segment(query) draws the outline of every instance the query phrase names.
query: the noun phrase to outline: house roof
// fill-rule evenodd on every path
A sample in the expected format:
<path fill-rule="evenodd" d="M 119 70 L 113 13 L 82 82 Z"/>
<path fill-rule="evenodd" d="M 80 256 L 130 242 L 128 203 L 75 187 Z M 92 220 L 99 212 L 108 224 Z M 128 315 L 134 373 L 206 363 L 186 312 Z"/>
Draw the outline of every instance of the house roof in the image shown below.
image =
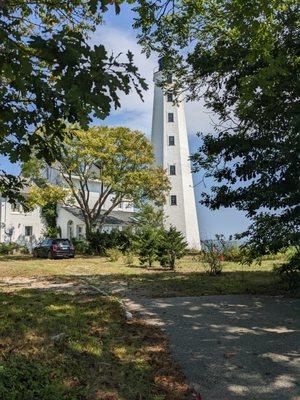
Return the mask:
<path fill-rule="evenodd" d="M 124 225 L 134 223 L 134 218 L 133 218 L 135 214 L 134 212 L 126 211 L 113 211 L 106 217 L 105 221 L 105 225 Z M 69 212 L 76 217 L 81 220 L 84 221 L 83 215 L 80 209 L 79 209 L 75 207 L 71 207 L 63 206 L 62 208 Z"/>

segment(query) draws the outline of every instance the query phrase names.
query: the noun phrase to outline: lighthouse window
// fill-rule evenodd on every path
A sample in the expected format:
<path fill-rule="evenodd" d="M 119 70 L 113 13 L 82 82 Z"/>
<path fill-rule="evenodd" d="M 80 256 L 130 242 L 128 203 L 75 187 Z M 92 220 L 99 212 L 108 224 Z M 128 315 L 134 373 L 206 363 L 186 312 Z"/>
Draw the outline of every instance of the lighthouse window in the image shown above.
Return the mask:
<path fill-rule="evenodd" d="M 177 196 L 175 195 L 171 195 L 170 198 L 170 205 L 172 206 L 176 206 L 177 204 Z"/>
<path fill-rule="evenodd" d="M 173 136 L 169 136 L 169 146 L 174 146 L 175 144 L 175 137 Z"/>
<path fill-rule="evenodd" d="M 172 113 L 168 113 L 168 122 L 174 122 L 174 114 Z"/>
<path fill-rule="evenodd" d="M 167 102 L 173 102 L 173 94 L 172 93 L 168 93 L 167 96 Z"/>
<path fill-rule="evenodd" d="M 170 165 L 169 168 L 169 175 L 176 175 L 176 166 L 174 165 Z"/>

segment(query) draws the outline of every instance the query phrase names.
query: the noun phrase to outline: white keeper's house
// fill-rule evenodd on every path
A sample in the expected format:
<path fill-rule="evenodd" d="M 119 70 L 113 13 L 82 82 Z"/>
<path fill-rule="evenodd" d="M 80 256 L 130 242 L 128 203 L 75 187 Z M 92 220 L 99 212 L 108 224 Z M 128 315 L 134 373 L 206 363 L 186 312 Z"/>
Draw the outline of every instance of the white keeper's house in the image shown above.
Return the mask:
<path fill-rule="evenodd" d="M 10 203 L 5 199 L 1 197 L 0 202 L 0 242 L 15 242 L 26 245 L 30 248 L 42 238 L 45 228 L 44 222 L 41 216 L 41 212 L 40 207 L 36 207 L 32 212 L 25 212 L 20 204 L 15 205 Z M 61 237 L 72 239 L 74 238 L 81 239 L 85 237 L 85 226 L 84 221 L 79 209 L 73 206 L 58 205 L 57 212 L 57 224 L 61 233 Z M 127 201 L 115 208 L 107 218 L 103 230 L 109 232 L 114 229 L 122 229 L 133 223 L 134 209 Z M 91 209 L 99 197 L 100 190 L 100 182 L 95 180 L 89 181 L 90 203 Z M 64 186 L 63 179 L 55 169 L 48 167 L 44 172 L 45 176 L 50 183 Z M 110 208 L 111 196 L 106 201 L 103 208 L 104 210 Z M 76 182 L 78 179 L 75 175 L 72 179 Z"/>
<path fill-rule="evenodd" d="M 159 68 L 154 74 L 155 89 L 154 94 L 151 141 L 153 145 L 156 163 L 164 167 L 170 179 L 171 189 L 164 207 L 164 212 L 166 217 L 166 226 L 173 226 L 182 232 L 190 248 L 201 249 L 198 221 L 190 162 L 187 132 L 183 98 L 179 103 L 175 103 L 171 93 L 162 89 L 159 83 L 163 75 L 162 62 L 160 62 Z M 31 246 L 41 239 L 45 228 L 38 208 L 31 212 L 25 213 L 19 204 L 14 205 L 0 197 L 0 242 L 17 242 Z M 67 207 L 59 204 L 57 212 L 58 216 L 57 222 L 63 238 L 85 238 L 85 225 L 79 209 L 75 207 Z M 121 230 L 132 223 L 134 219 L 134 208 L 125 202 L 112 212 L 107 219 L 103 230 L 110 231 L 115 228 Z M 54 168 L 48 167 L 45 171 L 45 176 L 50 183 L 59 185 L 64 184 L 61 177 Z M 89 182 L 91 208 L 98 197 L 101 183 L 95 180 Z M 103 208 L 108 209 L 112 198 L 108 198 Z M 172 84 L 172 78 L 170 77 L 169 88 Z"/>

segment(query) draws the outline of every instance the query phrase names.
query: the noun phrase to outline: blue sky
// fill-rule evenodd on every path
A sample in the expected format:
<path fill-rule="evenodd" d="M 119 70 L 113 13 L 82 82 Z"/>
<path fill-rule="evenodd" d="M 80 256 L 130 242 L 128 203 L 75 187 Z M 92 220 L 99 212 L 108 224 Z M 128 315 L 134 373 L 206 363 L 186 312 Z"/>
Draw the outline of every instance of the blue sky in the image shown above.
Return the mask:
<path fill-rule="evenodd" d="M 137 44 L 136 33 L 132 28 L 133 14 L 128 6 L 123 6 L 120 14 L 116 16 L 112 10 L 105 15 L 105 23 L 96 30 L 91 39 L 92 43 L 96 44 L 101 43 L 105 44 L 107 48 L 117 54 L 121 52 L 125 53 L 129 48 L 134 54 L 135 58 L 135 62 L 139 68 L 142 75 L 146 80 L 149 86 L 149 90 L 144 93 L 144 103 L 134 92 L 127 96 L 121 94 L 121 109 L 113 110 L 110 116 L 105 120 L 105 124 L 110 125 L 122 125 L 141 130 L 150 138 L 151 130 L 152 107 L 153 97 L 153 72 L 157 65 L 157 58 L 154 54 L 148 59 L 141 53 L 141 49 Z M 210 238 L 217 233 L 222 233 L 227 236 L 241 231 L 245 229 L 249 223 L 244 214 L 234 209 L 223 209 L 216 211 L 211 211 L 199 203 L 201 191 L 209 191 L 211 182 L 201 183 L 202 172 L 193 175 L 195 187 L 195 192 L 200 230 L 202 239 Z M 199 140 L 195 134 L 200 131 L 207 132 L 212 132 L 212 119 L 215 117 L 209 113 L 205 108 L 203 102 L 187 103 L 185 107 L 190 149 L 191 154 L 196 151 L 199 144 Z M 17 165 L 11 165 L 5 158 L 0 158 L 0 168 L 7 172 L 16 174 L 20 171 Z M 103 124 L 103 121 L 93 120 L 94 124 Z"/>

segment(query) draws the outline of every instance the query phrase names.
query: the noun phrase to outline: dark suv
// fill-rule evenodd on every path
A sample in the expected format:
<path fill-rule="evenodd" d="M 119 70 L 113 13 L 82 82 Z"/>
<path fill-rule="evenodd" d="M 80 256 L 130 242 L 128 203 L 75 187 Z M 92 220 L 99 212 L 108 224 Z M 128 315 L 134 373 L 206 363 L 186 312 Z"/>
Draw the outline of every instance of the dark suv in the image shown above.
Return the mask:
<path fill-rule="evenodd" d="M 58 239 L 46 238 L 41 242 L 36 245 L 33 249 L 32 253 L 34 257 L 58 258 L 74 258 L 75 254 L 75 249 L 73 245 L 69 239 Z"/>

